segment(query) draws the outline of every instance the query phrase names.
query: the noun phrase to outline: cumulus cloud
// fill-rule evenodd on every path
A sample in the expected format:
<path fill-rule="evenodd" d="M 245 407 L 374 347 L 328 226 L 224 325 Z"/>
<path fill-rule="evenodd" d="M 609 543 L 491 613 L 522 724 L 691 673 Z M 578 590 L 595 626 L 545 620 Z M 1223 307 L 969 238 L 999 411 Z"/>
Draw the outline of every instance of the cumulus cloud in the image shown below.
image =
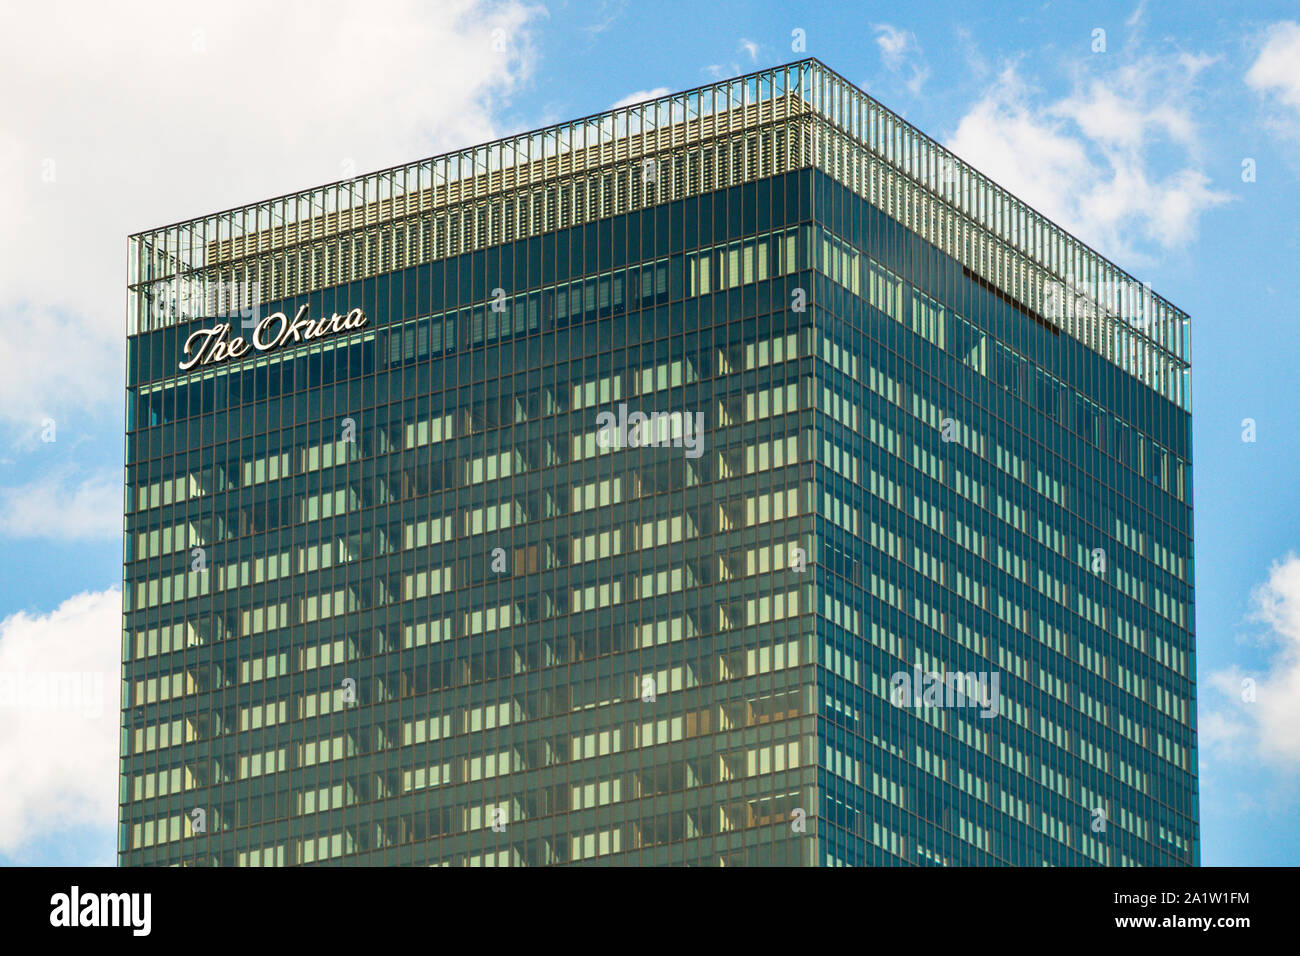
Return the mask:
<path fill-rule="evenodd" d="M 1252 619 L 1268 627 L 1262 642 L 1273 654 L 1268 669 L 1260 674 L 1234 667 L 1212 675 L 1210 684 L 1223 695 L 1223 707 L 1210 711 L 1200 728 L 1206 743 L 1226 754 L 1255 756 L 1290 769 L 1300 769 L 1300 556 L 1291 554 L 1271 566 L 1267 581 L 1253 592 Z"/>
<path fill-rule="evenodd" d="M 1293 21 L 1283 21 L 1272 25 L 1266 30 L 1264 43 L 1257 58 L 1246 75 L 1246 82 L 1253 89 L 1274 96 L 1283 104 L 1300 110 L 1300 50 L 1300 23 Z"/>
<path fill-rule="evenodd" d="M 540 9 L 518 1 L 459 0 L 435 5 L 399 0 L 360 5 L 334 0 L 305 6 L 240 0 L 209 7 L 151 0 L 124 6 L 46 3 L 7 10 L 0 36 L 0 87 L 10 91 L 0 132 L 0 258 L 0 302 L 9 332 L 0 343 L 0 424 L 27 430 L 39 416 L 120 406 L 128 233 L 499 136 L 495 115 L 530 74 L 535 59 L 529 32 Z"/>
<path fill-rule="evenodd" d="M 1138 264 L 1149 260 L 1152 252 L 1182 247 L 1196 238 L 1202 215 L 1231 199 L 1228 193 L 1215 189 L 1200 167 L 1195 100 L 1196 79 L 1214 59 L 1183 53 L 1169 56 L 1150 54 L 1087 80 L 1077 80 L 1065 97 L 1046 100 L 1022 78 L 1015 64 L 1008 64 L 962 119 L 948 144 L 953 151 L 1009 190 L 1110 257 Z"/>
<path fill-rule="evenodd" d="M 1278 131 L 1290 136 L 1300 136 L 1300 23 L 1293 21 L 1282 21 L 1272 25 L 1264 32 L 1262 44 L 1257 57 L 1245 76 L 1246 84 L 1266 99 L 1273 107 L 1275 112 L 1269 123 Z"/>
<path fill-rule="evenodd" d="M 0 535 L 15 538 L 48 538 L 66 540 L 105 540 L 122 537 L 122 475 L 119 469 L 103 470 L 87 475 L 67 466 L 55 469 L 24 485 L 0 488 Z"/>
<path fill-rule="evenodd" d="M 5 772 L 5 786 L 0 789 L 0 853 L 13 856 L 32 843 L 86 829 L 114 831 L 116 818 L 121 624 L 121 591 L 111 590 L 78 594 L 45 615 L 14 614 L 0 621 L 0 766 Z"/>

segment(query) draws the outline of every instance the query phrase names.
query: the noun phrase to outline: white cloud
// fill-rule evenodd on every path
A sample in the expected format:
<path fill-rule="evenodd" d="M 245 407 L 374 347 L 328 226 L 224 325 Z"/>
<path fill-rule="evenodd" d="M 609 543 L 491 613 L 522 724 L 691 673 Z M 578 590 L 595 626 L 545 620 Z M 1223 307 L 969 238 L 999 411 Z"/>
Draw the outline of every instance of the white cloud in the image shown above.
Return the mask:
<path fill-rule="evenodd" d="M 534 58 L 529 30 L 541 11 L 522 2 L 463 0 L 433 5 L 404 0 L 359 5 L 336 0 L 306 6 L 243 1 L 203 6 L 151 0 L 131 6 L 34 4 L 7 12 L 0 36 L 0 88 L 10 91 L 0 132 L 0 258 L 0 301 L 9 331 L 0 342 L 0 424 L 30 429 L 38 417 L 95 407 L 112 410 L 121 402 L 128 233 L 493 138 L 499 134 L 494 113 L 531 73 Z"/>
<path fill-rule="evenodd" d="M 713 81 L 732 78 L 744 74 L 746 71 L 739 63 L 734 61 L 728 64 L 711 64 L 703 68 L 702 72 L 706 74 Z"/>
<path fill-rule="evenodd" d="M 920 66 L 915 67 L 911 76 L 905 83 L 910 92 L 915 95 L 919 95 L 924 84 L 930 75 L 930 71 L 928 67 Z"/>
<path fill-rule="evenodd" d="M 1203 213 L 1230 200 L 1229 194 L 1215 189 L 1198 164 L 1199 143 L 1194 102 L 1195 79 L 1208 66 L 1206 58 L 1182 54 L 1166 57 L 1151 54 L 1076 85 L 1066 97 L 1046 101 L 1022 79 L 1015 65 L 1008 65 L 963 118 L 947 145 L 982 172 L 1108 256 L 1136 265 L 1150 260 L 1149 250 L 1169 250 L 1194 240 Z"/>
<path fill-rule="evenodd" d="M 625 12 L 627 5 L 626 0 L 616 0 L 612 2 L 608 0 L 602 0 L 594 15 L 596 19 L 590 24 L 582 28 L 593 38 L 608 30 L 619 17 Z"/>
<path fill-rule="evenodd" d="M 1198 720 L 1198 739 L 1202 748 L 1217 750 L 1223 747 L 1231 745 L 1243 735 L 1244 729 L 1241 724 L 1218 712 L 1209 712 Z M 1204 775 L 1206 761 L 1202 760 L 1201 770 Z"/>
<path fill-rule="evenodd" d="M 1269 27 L 1265 34 L 1265 41 L 1256 60 L 1246 75 L 1246 82 L 1252 89 L 1274 96 L 1283 104 L 1300 110 L 1300 23 L 1293 21 L 1282 21 Z"/>
<path fill-rule="evenodd" d="M 727 63 L 716 63 L 708 65 L 702 68 L 701 72 L 714 81 L 731 78 L 742 75 L 753 68 L 758 61 L 762 51 L 762 45 L 755 41 L 745 38 L 740 38 L 736 50 L 749 60 L 749 66 L 745 66 L 742 62 L 734 60 Z"/>
<path fill-rule="evenodd" d="M 0 622 L 0 764 L 6 783 L 0 790 L 0 853 L 15 854 L 31 843 L 83 827 L 114 829 L 116 821 L 118 765 L 121 608 L 120 590 L 80 593 L 46 615 L 13 614 Z"/>
<path fill-rule="evenodd" d="M 650 100 L 656 99 L 671 92 L 668 87 L 657 87 L 652 89 L 636 91 L 623 97 L 612 104 L 608 109 L 616 109 Z"/>
<path fill-rule="evenodd" d="M 1208 67 L 1222 60 L 1222 55 L 1200 54 L 1192 54 L 1183 52 L 1178 55 L 1178 63 L 1187 72 L 1189 76 L 1194 77 Z"/>
<path fill-rule="evenodd" d="M 910 49 L 914 49 L 916 44 L 915 37 L 911 32 L 896 28 L 888 24 L 877 24 L 874 28 L 876 32 L 876 42 L 886 66 L 892 69 L 900 65 L 904 54 Z"/>
<path fill-rule="evenodd" d="M 876 42 L 881 53 L 882 61 L 888 70 L 898 73 L 906 64 L 911 66 L 911 77 L 905 81 L 907 88 L 914 94 L 919 94 L 924 83 L 931 71 L 921 60 L 921 52 L 915 35 L 911 32 L 886 24 L 875 24 Z"/>
<path fill-rule="evenodd" d="M 85 476 L 68 467 L 58 467 L 24 485 L 0 489 L 0 535 L 15 538 L 53 538 L 67 540 L 102 540 L 120 538 L 122 534 L 122 477 L 120 469 L 112 469 Z"/>
<path fill-rule="evenodd" d="M 1213 674 L 1210 684 L 1220 692 L 1231 709 L 1212 711 L 1202 723 L 1202 735 L 1208 727 L 1207 744 L 1238 757 L 1256 755 L 1274 764 L 1300 770 L 1300 556 L 1292 554 L 1271 566 L 1268 580 L 1253 593 L 1253 619 L 1269 627 L 1262 643 L 1274 654 L 1266 671 L 1260 674 L 1233 668 Z"/>
<path fill-rule="evenodd" d="M 1266 99 L 1271 108 L 1271 114 L 1266 121 L 1268 128 L 1287 138 L 1300 138 L 1300 23 L 1293 21 L 1281 21 L 1270 26 L 1263 34 L 1263 41 L 1259 54 L 1245 76 L 1246 84 Z"/>

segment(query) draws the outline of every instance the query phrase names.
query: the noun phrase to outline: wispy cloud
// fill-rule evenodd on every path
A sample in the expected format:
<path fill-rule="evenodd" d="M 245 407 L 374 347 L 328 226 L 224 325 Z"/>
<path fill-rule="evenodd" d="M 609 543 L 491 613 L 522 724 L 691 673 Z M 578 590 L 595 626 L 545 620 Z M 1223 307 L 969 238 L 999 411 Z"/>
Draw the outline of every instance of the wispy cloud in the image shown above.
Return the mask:
<path fill-rule="evenodd" d="M 593 21 L 582 29 L 593 38 L 597 37 L 608 30 L 622 15 L 626 11 L 627 5 L 626 0 L 602 0 L 595 12 Z"/>
<path fill-rule="evenodd" d="M 625 96 L 611 104 L 609 109 L 615 109 L 658 98 L 671 92 L 669 87 L 657 87 L 652 89 L 636 91 Z"/>
<path fill-rule="evenodd" d="M 878 24 L 874 26 L 876 34 L 876 42 L 881 52 L 882 58 L 886 66 L 893 69 L 901 65 L 904 55 L 916 46 L 915 36 L 911 32 L 900 29 L 888 24 Z"/>
<path fill-rule="evenodd" d="M 122 475 L 120 469 L 102 469 L 90 475 L 83 474 L 73 466 L 57 466 L 24 485 L 0 488 L 0 536 L 27 539 L 41 538 L 69 541 L 101 541 L 120 537 L 122 533 Z"/>
<path fill-rule="evenodd" d="M 904 82 L 911 93 L 919 94 L 930 73 L 929 67 L 924 63 L 918 41 L 914 33 L 884 23 L 872 25 L 876 35 L 876 43 L 880 51 L 883 64 L 892 73 L 908 72 L 911 76 Z"/>
<path fill-rule="evenodd" d="M 719 80 L 741 75 L 751 70 L 759 61 L 762 55 L 763 48 L 761 44 L 756 41 L 742 37 L 738 42 L 736 52 L 741 55 L 741 59 L 732 59 L 727 62 L 718 62 L 703 67 L 702 72 L 712 80 Z"/>

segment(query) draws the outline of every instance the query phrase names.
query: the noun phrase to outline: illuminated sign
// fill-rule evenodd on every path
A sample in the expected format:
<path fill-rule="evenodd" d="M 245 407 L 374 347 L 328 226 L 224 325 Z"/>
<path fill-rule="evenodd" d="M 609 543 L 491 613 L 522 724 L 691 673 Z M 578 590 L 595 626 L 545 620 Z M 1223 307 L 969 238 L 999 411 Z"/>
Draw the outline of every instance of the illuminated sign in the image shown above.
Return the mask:
<path fill-rule="evenodd" d="M 241 358 L 253 350 L 264 352 L 288 345 L 312 341 L 334 334 L 353 331 L 365 326 L 369 320 L 361 309 L 355 308 L 343 315 L 338 313 L 313 319 L 308 316 L 308 306 L 302 305 L 292 320 L 283 312 L 276 312 L 261 319 L 253 329 L 250 342 L 241 337 L 230 338 L 231 325 L 226 323 L 195 331 L 187 338 L 183 351 L 185 358 L 177 364 L 180 370 Z"/>

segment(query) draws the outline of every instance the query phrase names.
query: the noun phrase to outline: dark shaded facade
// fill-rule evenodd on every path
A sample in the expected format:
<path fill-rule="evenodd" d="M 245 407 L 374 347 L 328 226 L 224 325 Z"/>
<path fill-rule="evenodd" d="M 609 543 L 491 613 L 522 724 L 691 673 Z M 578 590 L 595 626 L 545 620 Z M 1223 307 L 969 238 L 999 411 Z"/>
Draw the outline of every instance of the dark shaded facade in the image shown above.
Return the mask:
<path fill-rule="evenodd" d="M 1198 859 L 1186 317 L 922 137 L 813 60 L 134 237 L 131 246 L 120 863 L 139 864 L 1188 864 Z M 969 677 L 975 702 L 900 696 L 898 675 Z M 194 333 L 226 323 L 245 346 L 182 370 Z"/>

